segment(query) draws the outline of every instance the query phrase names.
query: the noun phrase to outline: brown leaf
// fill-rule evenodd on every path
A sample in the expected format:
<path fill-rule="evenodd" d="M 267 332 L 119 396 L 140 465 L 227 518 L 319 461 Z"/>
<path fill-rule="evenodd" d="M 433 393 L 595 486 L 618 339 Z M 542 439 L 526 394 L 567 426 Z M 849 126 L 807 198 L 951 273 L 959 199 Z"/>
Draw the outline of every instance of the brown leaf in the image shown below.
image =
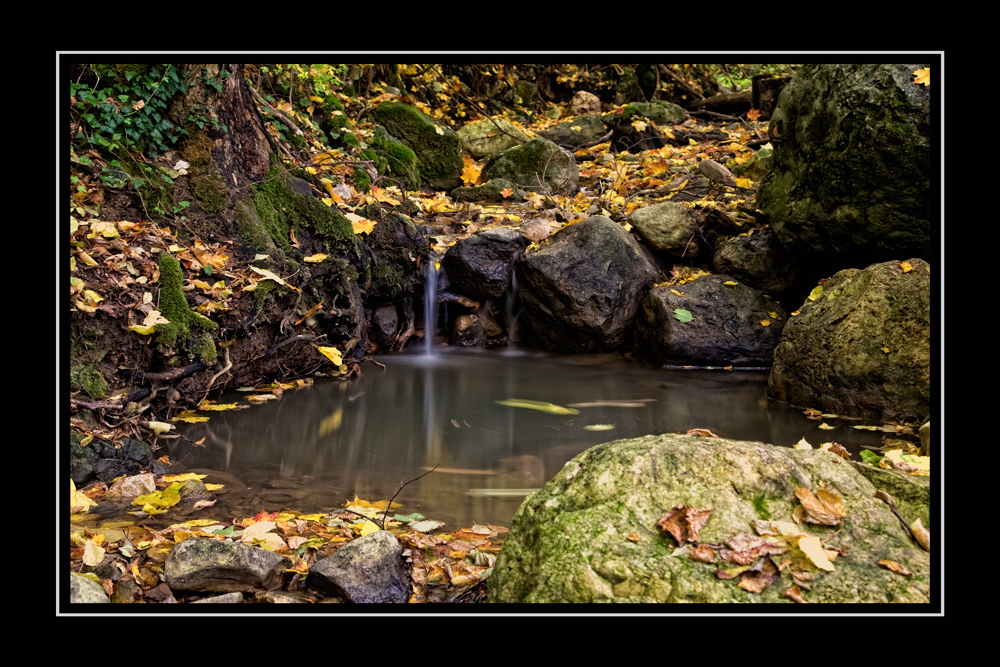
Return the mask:
<path fill-rule="evenodd" d="M 792 587 L 782 592 L 783 595 L 790 598 L 798 603 L 804 603 L 806 602 L 802 596 L 801 591 L 797 585 L 793 584 Z"/>
<path fill-rule="evenodd" d="M 894 561 L 888 560 L 880 560 L 878 564 L 892 571 L 905 576 L 913 576 L 914 573 L 910 571 L 904 566 Z"/>
<path fill-rule="evenodd" d="M 705 437 L 721 437 L 707 429 L 698 428 L 694 428 L 687 431 L 685 435 L 689 435 Z"/>
<path fill-rule="evenodd" d="M 691 549 L 689 556 L 690 559 L 698 562 L 711 563 L 716 562 L 715 550 L 708 546 L 709 545 L 700 544 Z"/>
<path fill-rule="evenodd" d="M 663 516 L 657 523 L 662 529 L 670 533 L 680 546 L 687 542 L 697 542 L 699 538 L 699 532 L 713 510 L 690 508 L 681 503 Z"/>
<path fill-rule="evenodd" d="M 925 551 L 930 552 L 930 534 L 928 529 L 922 526 L 922 521 L 918 518 L 911 526 L 911 532 L 918 543 Z"/>
<path fill-rule="evenodd" d="M 822 525 L 840 525 L 846 515 L 841 499 L 835 494 L 825 489 L 820 489 L 815 496 L 808 488 L 797 488 L 796 495 L 805 511 L 806 515 L 802 517 L 805 521 Z"/>
<path fill-rule="evenodd" d="M 739 587 L 753 593 L 761 593 L 772 583 L 780 577 L 780 571 L 770 558 L 764 558 L 760 571 L 749 571 L 742 574 Z"/>

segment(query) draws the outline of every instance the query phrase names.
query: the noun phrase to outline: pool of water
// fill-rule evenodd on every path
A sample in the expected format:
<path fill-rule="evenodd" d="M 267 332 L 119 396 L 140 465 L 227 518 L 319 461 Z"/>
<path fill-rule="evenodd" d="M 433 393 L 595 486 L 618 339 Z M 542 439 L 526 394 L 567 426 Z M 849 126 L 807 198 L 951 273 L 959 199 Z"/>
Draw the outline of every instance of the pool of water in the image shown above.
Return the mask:
<path fill-rule="evenodd" d="M 837 429 L 823 432 L 797 409 L 766 399 L 767 372 L 656 369 L 615 355 L 556 355 L 524 349 L 484 350 L 445 348 L 430 354 L 420 352 L 377 357 L 384 368 L 365 363 L 362 376 L 348 381 L 321 380 L 304 389 L 285 392 L 280 399 L 241 410 L 210 413 L 210 421 L 182 427 L 185 438 L 203 443 L 198 447 L 181 438 L 173 441 L 168 450 L 175 472 L 194 470 L 210 473 L 206 481 L 227 484 L 212 515 L 234 518 L 265 510 L 330 511 L 356 496 L 371 501 L 387 499 L 408 481 L 396 497 L 404 512 L 416 511 L 454 527 L 490 523 L 507 526 L 526 495 L 557 473 L 567 461 L 591 446 L 616 439 L 705 428 L 722 437 L 790 446 L 804 437 L 815 446 L 832 439 L 856 452 L 862 444 L 878 445 L 880 435 L 851 429 L 852 422 L 827 421 Z M 549 403 L 568 409 L 552 412 L 497 403 L 511 399 Z M 246 394 L 232 393 L 219 401 L 245 403 Z"/>

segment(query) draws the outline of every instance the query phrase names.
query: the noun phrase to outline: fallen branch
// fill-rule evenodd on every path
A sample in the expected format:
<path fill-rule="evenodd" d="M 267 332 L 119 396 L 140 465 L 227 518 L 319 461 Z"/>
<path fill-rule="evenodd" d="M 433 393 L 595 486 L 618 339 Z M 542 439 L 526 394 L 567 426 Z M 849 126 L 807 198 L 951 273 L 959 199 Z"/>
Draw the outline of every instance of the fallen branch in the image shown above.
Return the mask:
<path fill-rule="evenodd" d="M 228 347 L 224 349 L 225 355 L 225 366 L 210 379 L 206 387 L 205 395 L 199 403 L 204 401 L 208 396 L 209 391 L 210 391 L 215 380 L 227 372 L 232 368 L 232 364 L 230 360 L 229 351 Z"/>
<path fill-rule="evenodd" d="M 391 507 L 393 501 L 402 489 L 407 485 L 418 480 L 434 471 L 441 464 L 436 464 L 434 467 L 416 478 L 400 483 L 400 485 L 389 500 L 385 511 L 383 514 L 382 523 L 379 528 L 384 529 L 385 522 L 388 512 Z"/>

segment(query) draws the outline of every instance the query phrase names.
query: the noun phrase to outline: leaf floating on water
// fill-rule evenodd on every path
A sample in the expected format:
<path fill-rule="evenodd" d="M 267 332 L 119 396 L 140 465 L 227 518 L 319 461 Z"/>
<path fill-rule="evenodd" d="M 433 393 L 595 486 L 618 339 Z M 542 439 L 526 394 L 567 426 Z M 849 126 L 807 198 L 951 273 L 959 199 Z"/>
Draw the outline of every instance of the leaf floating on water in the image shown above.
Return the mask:
<path fill-rule="evenodd" d="M 586 430 L 591 431 L 599 431 L 612 430 L 616 427 L 612 424 L 592 424 L 582 427 Z"/>
<path fill-rule="evenodd" d="M 541 411 L 552 414 L 564 415 L 579 414 L 579 410 L 565 407 L 546 402 L 510 398 L 502 401 L 493 401 L 499 405 L 503 405 L 509 407 L 516 407 Z"/>

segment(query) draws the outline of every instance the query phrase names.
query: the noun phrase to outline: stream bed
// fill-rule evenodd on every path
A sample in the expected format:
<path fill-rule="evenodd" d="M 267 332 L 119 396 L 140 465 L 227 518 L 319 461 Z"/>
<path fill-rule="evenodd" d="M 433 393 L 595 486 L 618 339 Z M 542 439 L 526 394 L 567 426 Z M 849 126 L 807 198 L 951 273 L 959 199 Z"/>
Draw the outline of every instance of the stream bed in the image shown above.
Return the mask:
<path fill-rule="evenodd" d="M 201 446 L 177 438 L 168 448 L 173 471 L 209 473 L 205 481 L 226 484 L 210 514 L 222 520 L 285 509 L 308 513 L 334 510 L 355 497 L 372 502 L 389 498 L 408 480 L 396 498 L 401 513 L 417 512 L 454 528 L 489 523 L 507 527 L 524 498 L 557 473 L 567 461 L 591 446 L 617 439 L 703 428 L 722 437 L 791 446 L 804 436 L 814 446 L 833 439 L 856 454 L 862 445 L 878 446 L 881 434 L 851 428 L 860 422 L 826 420 L 835 430 L 821 430 L 798 409 L 766 399 L 767 371 L 715 371 L 653 368 L 615 354 L 561 355 L 516 348 L 497 350 L 438 348 L 432 354 L 417 352 L 377 357 L 385 368 L 365 363 L 361 377 L 346 381 L 318 380 L 311 387 L 285 392 L 280 399 L 240 410 L 212 412 L 209 422 L 181 426 L 184 435 Z M 565 409 L 501 405 L 510 399 L 551 404 Z M 246 403 L 246 394 L 231 392 L 218 401 Z"/>

